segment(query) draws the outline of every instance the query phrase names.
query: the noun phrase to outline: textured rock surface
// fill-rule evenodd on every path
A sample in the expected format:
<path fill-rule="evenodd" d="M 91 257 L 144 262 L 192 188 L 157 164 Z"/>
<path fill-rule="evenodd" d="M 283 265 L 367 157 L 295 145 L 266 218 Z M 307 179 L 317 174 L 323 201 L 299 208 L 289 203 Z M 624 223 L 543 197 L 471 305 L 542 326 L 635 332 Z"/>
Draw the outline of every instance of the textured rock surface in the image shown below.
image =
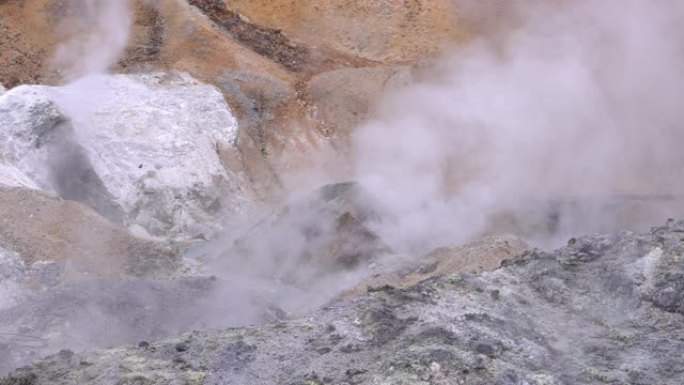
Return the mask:
<path fill-rule="evenodd" d="M 684 305 L 682 245 L 683 222 L 671 222 L 640 236 L 629 232 L 608 236 L 588 236 L 570 240 L 567 246 L 553 252 L 530 251 L 503 263 L 503 267 L 491 273 L 453 275 L 430 279 L 405 289 L 383 288 L 356 299 L 323 309 L 306 319 L 217 332 L 194 332 L 142 347 L 128 347 L 83 354 L 64 352 L 4 377 L 3 384 L 76 384 L 92 382 L 100 384 L 163 384 L 180 383 L 203 384 L 311 384 L 338 383 L 415 384 L 681 384 L 684 380 Z"/>
<path fill-rule="evenodd" d="M 217 214 L 237 214 L 245 206 L 248 191 L 242 187 L 240 174 L 226 171 L 218 151 L 233 151 L 237 136 L 237 124 L 222 96 L 215 88 L 198 83 L 186 75 L 153 74 L 134 76 L 123 75 L 86 78 L 64 87 L 19 86 L 0 97 L 0 124 L 5 135 L 0 142 L 2 158 L 7 165 L 1 174 L 5 184 L 34 187 L 10 166 L 16 167 L 38 186 L 63 198 L 84 202 L 116 222 L 122 222 L 136 231 L 140 229 L 155 236 L 202 236 L 217 228 Z"/>
<path fill-rule="evenodd" d="M 457 2 L 438 0 L 405 2 L 397 0 L 379 1 L 361 1 L 335 0 L 324 2 L 316 2 L 297 0 L 233 0 L 224 2 L 254 23 L 282 30 L 287 35 L 310 46 L 326 46 L 354 57 L 359 57 L 377 62 L 404 62 L 422 59 L 436 52 L 441 45 L 455 42 L 464 38 L 465 32 L 461 27 L 458 17 Z"/>
<path fill-rule="evenodd" d="M 405 66 L 386 67 L 343 69 L 327 72 L 315 76 L 308 82 L 307 97 L 312 109 L 314 118 L 319 120 L 326 129 L 326 137 L 333 137 L 344 144 L 344 141 L 348 140 L 353 129 L 370 117 L 376 101 L 380 99 L 384 92 L 389 92 L 411 83 L 411 77 L 410 68 Z"/>

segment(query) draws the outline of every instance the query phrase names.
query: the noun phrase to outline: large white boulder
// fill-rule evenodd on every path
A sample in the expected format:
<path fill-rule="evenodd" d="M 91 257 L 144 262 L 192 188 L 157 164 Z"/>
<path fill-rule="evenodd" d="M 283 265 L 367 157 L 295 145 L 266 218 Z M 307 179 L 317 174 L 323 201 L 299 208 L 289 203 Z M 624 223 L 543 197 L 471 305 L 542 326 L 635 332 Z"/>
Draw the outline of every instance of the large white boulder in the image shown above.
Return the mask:
<path fill-rule="evenodd" d="M 185 238 L 209 234 L 221 227 L 218 218 L 241 213 L 248 201 L 241 176 L 225 171 L 218 154 L 218 149 L 234 148 L 238 129 L 236 120 L 220 92 L 183 74 L 145 74 L 135 75 L 92 76 L 62 87 L 33 86 L 19 86 L 0 96 L 0 184 L 43 189 L 64 198 L 84 202 L 111 219 L 122 222 L 135 232 L 166 237 Z"/>

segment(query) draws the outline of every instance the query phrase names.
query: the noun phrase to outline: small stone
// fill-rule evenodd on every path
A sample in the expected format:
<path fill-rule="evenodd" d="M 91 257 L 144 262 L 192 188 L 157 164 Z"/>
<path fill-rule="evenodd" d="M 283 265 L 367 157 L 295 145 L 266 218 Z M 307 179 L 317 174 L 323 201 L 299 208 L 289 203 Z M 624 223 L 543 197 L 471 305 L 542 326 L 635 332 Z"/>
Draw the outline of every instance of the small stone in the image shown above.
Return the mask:
<path fill-rule="evenodd" d="M 485 356 L 478 356 L 475 360 L 473 364 L 473 369 L 477 370 L 481 370 L 486 369 L 486 361 L 484 357 Z"/>
<path fill-rule="evenodd" d="M 353 369 L 350 369 L 346 370 L 345 375 L 349 377 L 352 377 L 363 374 L 367 372 L 367 370 L 351 368 Z"/>
<path fill-rule="evenodd" d="M 327 347 L 323 347 L 316 350 L 317 353 L 321 355 L 324 355 L 331 352 L 333 350 Z"/>
<path fill-rule="evenodd" d="M 499 300 L 500 298 L 500 291 L 498 290 L 492 290 L 490 293 L 491 298 L 494 300 Z"/>
<path fill-rule="evenodd" d="M 487 343 L 479 342 L 474 347 L 475 352 L 479 353 L 491 358 L 495 358 L 497 354 L 496 355 L 496 350 L 492 345 Z"/>
<path fill-rule="evenodd" d="M 74 356 L 74 352 L 68 349 L 64 349 L 59 351 L 58 356 L 63 359 L 68 359 Z"/>
<path fill-rule="evenodd" d="M 188 350 L 189 348 L 189 344 L 186 342 L 180 342 L 175 345 L 175 350 L 178 352 L 184 352 Z"/>
<path fill-rule="evenodd" d="M 352 344 L 348 344 L 341 347 L 340 350 L 343 353 L 350 353 L 357 352 L 361 350 L 358 346 Z"/>
<path fill-rule="evenodd" d="M 138 347 L 141 348 L 148 348 L 150 346 L 149 342 L 145 341 L 141 341 L 140 343 L 139 341 Z"/>

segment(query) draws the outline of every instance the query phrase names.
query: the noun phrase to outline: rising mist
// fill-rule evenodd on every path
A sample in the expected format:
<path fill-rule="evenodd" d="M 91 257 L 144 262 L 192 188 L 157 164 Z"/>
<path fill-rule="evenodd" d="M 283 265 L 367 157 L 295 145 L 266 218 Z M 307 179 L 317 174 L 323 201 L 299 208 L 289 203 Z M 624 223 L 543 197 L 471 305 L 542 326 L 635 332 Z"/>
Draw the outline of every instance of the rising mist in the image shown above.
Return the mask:
<path fill-rule="evenodd" d="M 570 234 L 615 230 L 645 219 L 607 210 L 605 205 L 659 200 L 663 208 L 656 220 L 683 213 L 677 197 L 683 188 L 681 178 L 684 155 L 679 146 L 684 140 L 681 103 L 684 98 L 684 44 L 681 39 L 684 5 L 675 1 L 653 2 L 634 0 L 629 1 L 517 2 L 464 2 L 464 18 L 479 35 L 418 75 L 425 79 L 381 101 L 376 119 L 355 130 L 353 156 L 357 178 L 367 190 L 384 202 L 388 218 L 375 228 L 392 245 L 407 250 L 417 250 L 466 240 L 485 231 L 497 231 L 512 216 L 525 223 L 525 216 L 553 216 L 555 230 L 528 228 L 525 235 L 547 246 Z M 546 206 L 554 206 L 555 212 L 549 213 Z"/>
<path fill-rule="evenodd" d="M 56 49 L 53 60 L 53 67 L 59 71 L 65 80 L 74 80 L 90 74 L 106 72 L 119 58 L 128 43 L 130 33 L 132 18 L 128 0 L 68 0 L 61 11 L 71 16 L 59 25 L 58 29 L 64 40 Z"/>

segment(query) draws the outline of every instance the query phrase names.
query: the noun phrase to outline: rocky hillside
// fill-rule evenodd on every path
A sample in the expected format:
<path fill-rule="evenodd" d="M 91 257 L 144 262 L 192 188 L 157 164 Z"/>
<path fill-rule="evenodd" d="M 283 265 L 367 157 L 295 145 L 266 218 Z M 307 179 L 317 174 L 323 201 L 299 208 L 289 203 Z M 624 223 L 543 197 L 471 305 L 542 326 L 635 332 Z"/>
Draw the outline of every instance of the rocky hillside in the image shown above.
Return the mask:
<path fill-rule="evenodd" d="M 0 385 L 80 384 L 143 385 L 280 384 L 287 385 L 414 384 L 457 385 L 684 384 L 684 221 L 672 220 L 647 232 L 647 226 L 684 216 L 681 115 L 683 47 L 678 39 L 684 6 L 651 7 L 637 0 L 622 3 L 446 0 L 0 0 Z"/>
<path fill-rule="evenodd" d="M 458 12 L 453 2 L 445 0 L 424 2 L 335 0 L 323 3 L 293 0 L 245 1 L 184 0 L 155 1 L 132 0 L 131 5 L 134 12 L 132 34 L 124 55 L 114 69 L 117 73 L 156 70 L 185 72 L 199 80 L 216 86 L 236 113 L 241 127 L 237 141 L 241 164 L 255 189 L 264 199 L 278 196 L 276 187 L 283 185 L 284 171 L 307 166 L 307 157 L 330 145 L 342 152 L 346 151 L 349 131 L 368 115 L 374 102 L 384 89 L 407 82 L 410 67 L 426 61 L 444 47 L 464 41 L 466 34 L 457 18 Z M 30 83 L 53 84 L 61 82 L 60 64 L 52 60 L 56 46 L 77 34 L 91 30 L 83 13 L 66 0 L 30 0 L 0 2 L 0 35 L 8 38 L 0 39 L 0 83 L 8 87 Z M 73 26 L 79 23 L 86 24 L 80 30 Z"/>
<path fill-rule="evenodd" d="M 567 246 L 552 252 L 530 251 L 502 261 L 500 270 L 481 274 L 456 274 L 433 278 L 405 288 L 389 286 L 368 287 L 367 293 L 353 300 L 332 304 L 304 319 L 217 332 L 192 332 L 158 342 L 140 341 L 138 345 L 77 355 L 67 349 L 36 364 L 17 371 L 2 379 L 3 384 L 362 384 L 681 384 L 684 379 L 684 360 L 680 354 L 684 347 L 684 272 L 681 258 L 684 223 L 672 221 L 645 234 L 625 233 L 569 239 Z"/>

